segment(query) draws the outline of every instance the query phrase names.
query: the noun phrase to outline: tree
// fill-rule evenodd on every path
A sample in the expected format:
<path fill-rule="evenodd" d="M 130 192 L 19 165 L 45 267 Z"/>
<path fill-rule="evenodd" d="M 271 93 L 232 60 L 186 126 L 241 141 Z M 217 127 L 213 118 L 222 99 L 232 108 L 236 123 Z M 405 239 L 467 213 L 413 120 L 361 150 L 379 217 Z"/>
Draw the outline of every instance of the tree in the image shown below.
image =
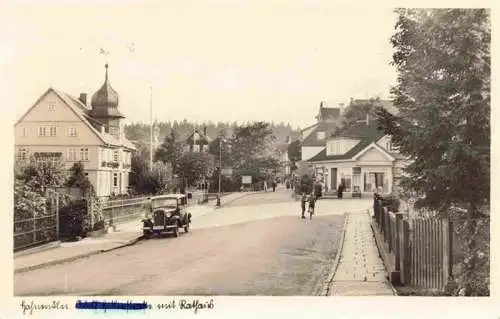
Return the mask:
<path fill-rule="evenodd" d="M 170 134 L 166 136 L 163 142 L 160 146 L 156 151 L 154 155 L 154 161 L 161 161 L 164 163 L 169 163 L 172 165 L 173 173 L 177 174 L 178 167 L 182 152 L 182 145 L 178 138 L 176 131 L 172 130 Z"/>
<path fill-rule="evenodd" d="M 24 183 L 30 183 L 36 192 L 44 193 L 49 188 L 62 187 L 66 178 L 65 170 L 63 164 L 59 161 L 55 161 L 39 159 L 32 156 L 27 165 L 18 166 L 16 167 L 17 177 L 24 181 Z"/>
<path fill-rule="evenodd" d="M 473 294 L 474 270 L 478 261 L 475 237 L 477 226 L 476 222 L 482 208 L 489 203 L 490 195 L 490 48 L 491 35 L 489 11 L 484 9 L 412 10 L 398 9 L 397 30 L 391 40 L 394 49 L 393 64 L 399 73 L 397 85 L 392 89 L 395 105 L 399 111 L 398 117 L 381 108 L 377 109 L 381 130 L 393 136 L 393 144 L 399 148 L 401 153 L 411 158 L 412 162 L 406 169 L 408 176 L 402 180 L 403 189 L 423 192 L 426 196 L 418 200 L 415 205 L 435 210 L 449 216 L 452 206 L 467 207 L 468 240 L 466 256 L 464 289 L 467 295 Z"/>
<path fill-rule="evenodd" d="M 83 191 L 84 196 L 91 195 L 95 195 L 95 190 L 93 186 L 88 178 L 85 174 L 84 170 L 84 166 L 82 162 L 75 162 L 70 169 L 71 174 L 67 180 L 65 184 L 67 187 L 78 188 Z"/>
<path fill-rule="evenodd" d="M 187 182 L 188 186 L 193 184 L 197 181 L 207 176 L 209 170 L 213 165 L 213 157 L 209 154 L 198 152 L 186 152 L 181 156 L 180 161 L 178 172 L 179 177 L 183 180 Z"/>
<path fill-rule="evenodd" d="M 244 166 L 246 162 L 250 161 L 254 158 L 262 157 L 269 148 L 271 142 L 275 141 L 275 138 L 269 124 L 264 122 L 257 122 L 244 126 L 235 128 L 235 130 L 231 139 L 230 144 L 232 148 L 233 161 L 235 166 L 240 167 Z"/>
<path fill-rule="evenodd" d="M 291 163 L 295 165 L 296 162 L 300 161 L 302 157 L 301 150 L 301 142 L 298 140 L 296 140 L 289 144 L 287 149 L 288 159 L 289 159 Z"/>
<path fill-rule="evenodd" d="M 172 169 L 170 163 L 154 162 L 153 165 L 152 172 L 149 168 L 149 154 L 145 152 L 137 152 L 132 155 L 131 162 L 130 184 L 136 193 L 141 194 L 155 194 L 163 191 L 172 180 Z"/>
<path fill-rule="evenodd" d="M 225 132 L 221 130 L 217 138 L 213 139 L 209 144 L 209 148 L 208 153 L 213 155 L 215 159 L 216 165 L 214 166 L 220 166 L 220 161 L 222 161 L 222 167 L 228 167 L 232 166 L 232 162 L 231 149 L 230 141 L 227 141 Z"/>
<path fill-rule="evenodd" d="M 344 113 L 339 120 L 338 126 L 335 132 L 340 132 L 350 127 L 357 122 L 366 120 L 367 115 L 375 115 L 376 108 L 379 104 L 380 99 L 378 98 L 371 98 L 365 101 L 357 102 L 351 99 L 351 100 Z"/>

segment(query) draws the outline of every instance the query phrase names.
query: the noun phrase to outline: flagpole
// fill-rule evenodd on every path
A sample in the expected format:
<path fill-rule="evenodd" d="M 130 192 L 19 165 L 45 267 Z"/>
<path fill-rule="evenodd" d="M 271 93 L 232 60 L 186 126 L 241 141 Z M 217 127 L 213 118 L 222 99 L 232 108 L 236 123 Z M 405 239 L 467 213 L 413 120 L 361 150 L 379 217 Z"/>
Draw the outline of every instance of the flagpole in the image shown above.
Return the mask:
<path fill-rule="evenodd" d="M 152 171 L 153 165 L 153 114 L 152 95 L 152 86 L 150 86 L 150 171 Z"/>

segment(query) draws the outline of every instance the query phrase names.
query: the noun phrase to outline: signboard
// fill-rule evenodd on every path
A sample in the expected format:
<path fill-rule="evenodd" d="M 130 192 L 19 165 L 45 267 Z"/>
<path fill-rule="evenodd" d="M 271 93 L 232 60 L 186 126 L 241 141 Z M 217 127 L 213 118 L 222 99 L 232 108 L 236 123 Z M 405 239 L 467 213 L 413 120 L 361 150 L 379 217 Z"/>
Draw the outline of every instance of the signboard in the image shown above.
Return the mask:
<path fill-rule="evenodd" d="M 232 176 L 233 174 L 233 169 L 231 168 L 225 168 L 221 170 L 221 174 L 225 176 Z"/>
<path fill-rule="evenodd" d="M 251 184 L 252 182 L 252 176 L 242 176 L 242 184 Z"/>

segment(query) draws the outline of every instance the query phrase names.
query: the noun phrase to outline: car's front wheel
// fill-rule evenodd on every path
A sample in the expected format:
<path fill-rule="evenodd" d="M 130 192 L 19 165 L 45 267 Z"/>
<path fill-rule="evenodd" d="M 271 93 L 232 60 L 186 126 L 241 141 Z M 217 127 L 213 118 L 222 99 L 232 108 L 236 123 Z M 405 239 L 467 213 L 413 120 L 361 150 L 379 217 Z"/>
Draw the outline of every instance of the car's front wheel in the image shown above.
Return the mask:
<path fill-rule="evenodd" d="M 179 227 L 175 227 L 174 230 L 173 234 L 175 238 L 176 237 L 179 237 Z"/>

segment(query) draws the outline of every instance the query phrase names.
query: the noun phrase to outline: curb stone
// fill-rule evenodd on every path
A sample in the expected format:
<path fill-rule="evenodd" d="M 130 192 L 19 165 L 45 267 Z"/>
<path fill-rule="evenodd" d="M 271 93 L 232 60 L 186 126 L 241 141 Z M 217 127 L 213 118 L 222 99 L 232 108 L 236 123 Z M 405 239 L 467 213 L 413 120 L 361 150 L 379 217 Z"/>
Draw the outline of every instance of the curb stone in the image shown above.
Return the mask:
<path fill-rule="evenodd" d="M 37 247 L 29 248 L 25 250 L 21 250 L 16 252 L 14 252 L 14 258 L 22 256 L 24 256 L 41 252 L 53 249 L 59 247 L 61 243 L 58 239 L 57 241 L 50 242 Z"/>
<path fill-rule="evenodd" d="M 116 246 L 110 248 L 97 250 L 78 255 L 65 258 L 35 265 L 21 268 L 14 270 L 14 274 L 26 272 L 44 268 L 57 265 L 71 262 L 80 259 L 86 258 L 95 255 L 119 249 L 125 247 L 133 245 L 143 239 L 142 234 L 141 236 L 127 241 Z"/>
<path fill-rule="evenodd" d="M 344 213 L 344 222 L 341 235 L 339 239 L 339 247 L 338 247 L 336 256 L 332 264 L 332 267 L 329 275 L 328 278 L 325 283 L 324 283 L 320 293 L 319 296 L 328 296 L 330 292 L 334 277 L 340 263 L 340 259 L 342 254 L 343 247 L 345 240 L 345 236 L 349 214 L 347 213 L 348 212 Z"/>

